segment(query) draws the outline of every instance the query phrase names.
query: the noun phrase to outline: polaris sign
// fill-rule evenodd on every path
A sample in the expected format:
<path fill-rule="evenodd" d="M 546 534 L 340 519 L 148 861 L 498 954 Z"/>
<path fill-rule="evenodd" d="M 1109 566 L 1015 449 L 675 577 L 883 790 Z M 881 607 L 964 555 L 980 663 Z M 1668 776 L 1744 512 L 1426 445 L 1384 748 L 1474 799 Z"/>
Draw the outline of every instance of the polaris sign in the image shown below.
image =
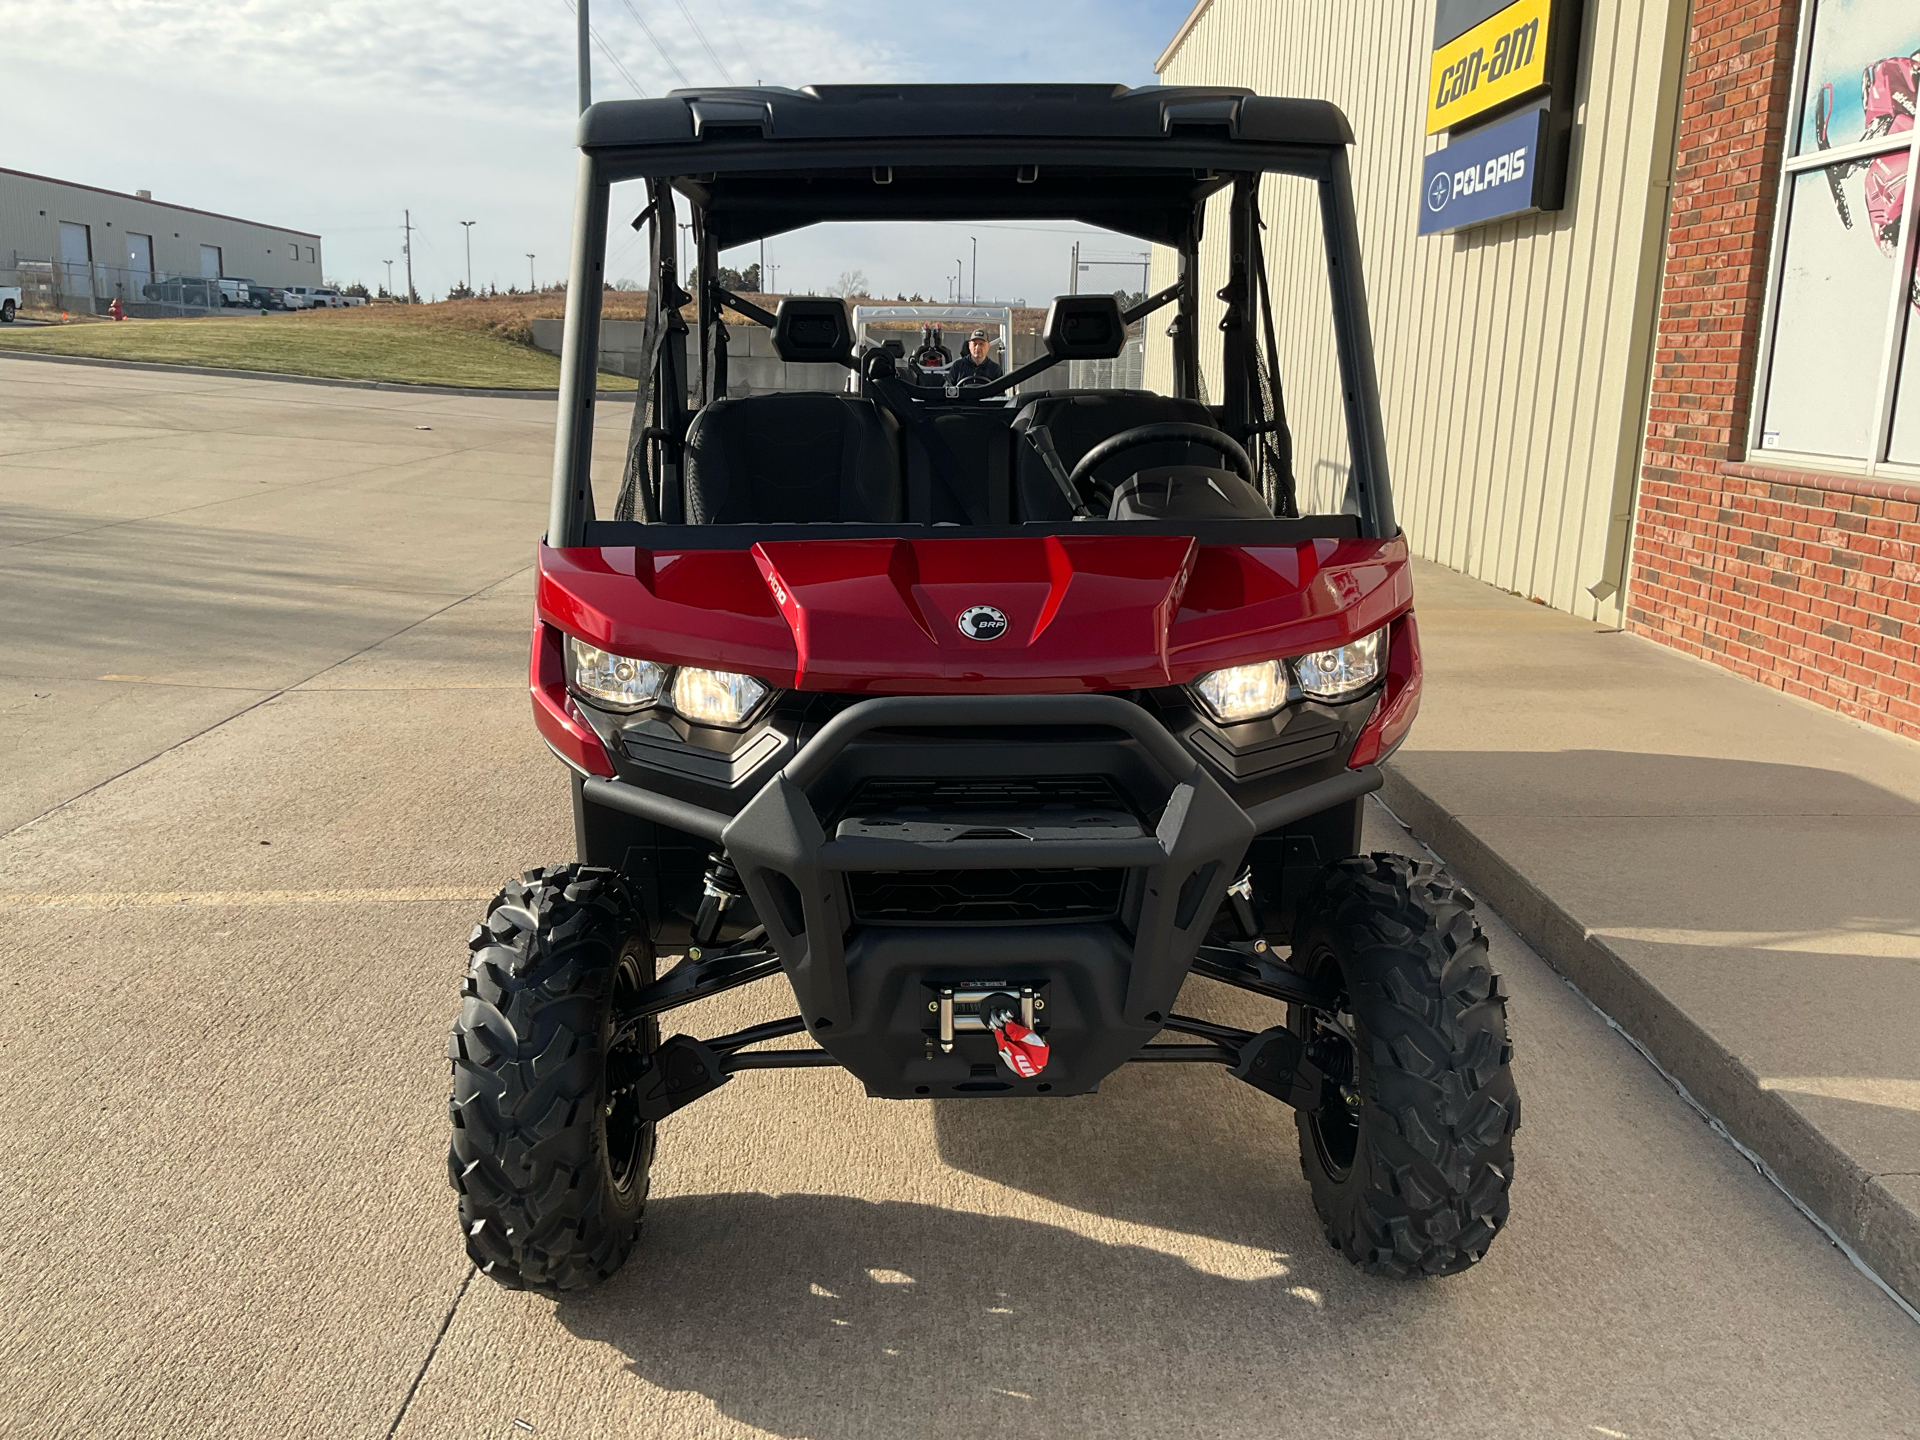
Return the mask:
<path fill-rule="evenodd" d="M 1425 158 L 1418 234 L 1438 234 L 1548 208 L 1542 187 L 1547 174 L 1543 151 L 1548 115 L 1544 108 L 1533 108 L 1481 130 L 1453 137 L 1448 145 Z"/>

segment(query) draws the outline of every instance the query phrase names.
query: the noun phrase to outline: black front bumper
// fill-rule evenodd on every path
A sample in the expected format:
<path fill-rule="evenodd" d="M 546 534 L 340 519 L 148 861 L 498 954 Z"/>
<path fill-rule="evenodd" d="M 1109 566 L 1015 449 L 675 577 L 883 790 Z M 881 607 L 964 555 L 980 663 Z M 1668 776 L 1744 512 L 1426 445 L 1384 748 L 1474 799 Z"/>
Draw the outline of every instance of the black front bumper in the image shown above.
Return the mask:
<path fill-rule="evenodd" d="M 1340 773 L 1244 810 L 1153 714 L 1116 696 L 882 697 L 856 703 L 833 718 L 732 817 L 614 780 L 586 780 L 584 799 L 724 844 L 792 984 L 808 1033 L 879 1097 L 1087 1093 L 1158 1034 L 1254 835 L 1358 798 L 1381 784 L 1374 767 Z M 1071 834 L 1043 824 L 923 838 L 884 839 L 869 826 L 823 826 L 865 779 L 919 775 L 1014 774 L 1113 774 L 1143 819 L 1130 833 Z M 962 876 L 968 872 L 1118 875 L 1124 896 L 1108 918 L 1047 923 L 869 923 L 855 908 L 875 877 Z M 959 1034 L 944 1051 L 935 1024 L 941 987 L 1033 989 L 1046 998 L 1036 1025 L 1052 1047 L 1044 1073 L 1023 1081 L 997 1063 L 989 1034 Z"/>

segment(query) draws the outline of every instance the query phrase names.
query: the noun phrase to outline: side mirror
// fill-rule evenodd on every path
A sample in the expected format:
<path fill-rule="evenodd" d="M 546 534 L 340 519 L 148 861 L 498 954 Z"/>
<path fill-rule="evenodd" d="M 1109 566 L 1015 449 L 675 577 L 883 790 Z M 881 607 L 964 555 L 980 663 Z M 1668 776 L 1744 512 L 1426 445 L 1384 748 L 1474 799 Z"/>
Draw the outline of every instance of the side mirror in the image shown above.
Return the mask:
<path fill-rule="evenodd" d="M 771 341 L 777 354 L 788 363 L 828 363 L 853 366 L 853 330 L 846 306 L 839 298 L 787 297 L 779 302 Z"/>
<path fill-rule="evenodd" d="M 1055 360 L 1098 360 L 1115 358 L 1123 351 L 1126 337 L 1126 327 L 1117 299 L 1111 295 L 1072 295 L 1055 297 L 1049 309 L 1043 332 L 1048 355 Z"/>

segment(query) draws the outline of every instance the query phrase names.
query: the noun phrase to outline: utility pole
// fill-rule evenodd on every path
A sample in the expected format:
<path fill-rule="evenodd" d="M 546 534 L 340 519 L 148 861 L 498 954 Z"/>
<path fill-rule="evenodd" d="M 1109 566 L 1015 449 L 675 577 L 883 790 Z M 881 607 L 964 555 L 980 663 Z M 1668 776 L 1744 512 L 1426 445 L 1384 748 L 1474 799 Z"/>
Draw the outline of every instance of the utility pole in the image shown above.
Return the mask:
<path fill-rule="evenodd" d="M 759 241 L 759 255 L 758 264 L 761 290 L 766 293 L 770 293 L 770 287 L 766 262 L 764 238 Z"/>
<path fill-rule="evenodd" d="M 466 286 L 471 295 L 472 289 L 471 250 L 471 227 L 478 222 L 471 220 L 461 220 L 465 236 L 466 246 Z"/>
<path fill-rule="evenodd" d="M 407 303 L 417 303 L 417 294 L 415 290 L 411 260 L 411 247 L 410 240 L 412 228 L 410 218 L 410 209 L 403 211 L 404 218 L 403 231 L 404 235 L 403 252 L 408 283 L 408 292 Z"/>
<path fill-rule="evenodd" d="M 390 299 L 393 295 L 393 288 L 392 267 L 394 263 L 390 258 L 382 262 L 387 268 L 387 276 L 386 293 Z"/>
<path fill-rule="evenodd" d="M 579 109 L 582 113 L 591 105 L 591 35 L 588 0 L 576 0 L 577 33 L 576 37 L 577 55 L 577 80 Z"/>
<path fill-rule="evenodd" d="M 1070 281 L 1069 294 L 1078 294 L 1077 286 L 1080 269 L 1079 261 L 1080 243 L 1076 241 L 1072 247 L 1072 255 L 1070 269 Z"/>
<path fill-rule="evenodd" d="M 978 304 L 978 269 L 977 260 L 978 244 L 977 237 L 970 237 L 972 244 L 972 303 Z"/>
<path fill-rule="evenodd" d="M 530 280 L 529 293 L 537 293 L 537 286 L 535 280 L 535 271 L 534 266 L 535 252 L 525 252 L 525 256 L 529 261 L 529 274 Z"/>

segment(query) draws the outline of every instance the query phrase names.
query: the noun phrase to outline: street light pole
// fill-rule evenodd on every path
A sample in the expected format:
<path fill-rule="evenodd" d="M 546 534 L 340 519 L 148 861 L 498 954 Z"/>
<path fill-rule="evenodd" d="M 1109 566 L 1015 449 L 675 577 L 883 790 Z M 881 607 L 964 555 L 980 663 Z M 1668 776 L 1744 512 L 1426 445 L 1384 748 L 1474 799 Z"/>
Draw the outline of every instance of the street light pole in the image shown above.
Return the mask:
<path fill-rule="evenodd" d="M 478 222 L 471 220 L 461 220 L 465 236 L 466 246 L 466 281 L 469 294 L 472 294 L 471 245 L 471 227 Z"/>
<path fill-rule="evenodd" d="M 389 298 L 393 298 L 393 290 L 392 267 L 394 263 L 390 258 L 382 262 L 387 268 L 387 279 L 386 292 Z"/>
<path fill-rule="evenodd" d="M 971 299 L 972 303 L 978 304 L 978 269 L 977 260 L 978 244 L 977 237 L 970 237 L 972 244 L 972 286 Z"/>
<path fill-rule="evenodd" d="M 534 266 L 535 252 L 525 252 L 526 257 L 529 261 L 529 274 L 530 280 L 529 293 L 537 293 L 537 289 Z"/>
<path fill-rule="evenodd" d="M 577 80 L 579 109 L 582 113 L 591 105 L 591 34 L 588 0 L 576 0 L 577 32 L 576 36 L 577 56 Z"/>
<path fill-rule="evenodd" d="M 408 283 L 408 292 L 407 303 L 414 303 L 417 298 L 414 283 L 411 260 L 411 232 L 410 209 L 403 211 L 404 219 L 403 231 L 404 235 L 403 252 Z"/>

